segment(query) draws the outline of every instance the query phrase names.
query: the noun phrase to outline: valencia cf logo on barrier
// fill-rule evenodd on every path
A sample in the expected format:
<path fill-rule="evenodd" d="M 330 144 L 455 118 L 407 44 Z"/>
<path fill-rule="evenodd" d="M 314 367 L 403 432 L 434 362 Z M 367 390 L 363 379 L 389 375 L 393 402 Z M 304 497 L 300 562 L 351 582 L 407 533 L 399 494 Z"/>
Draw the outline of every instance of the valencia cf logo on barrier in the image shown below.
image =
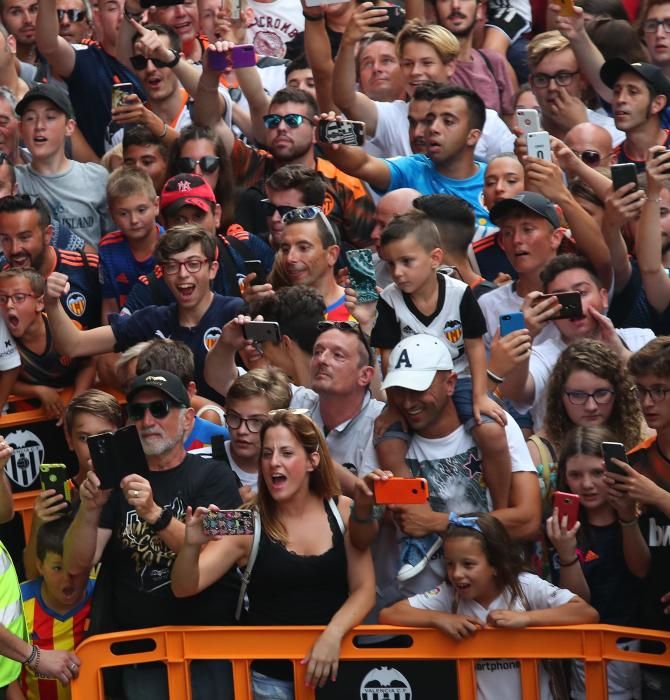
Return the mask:
<path fill-rule="evenodd" d="M 445 336 L 449 342 L 454 345 L 459 343 L 462 337 L 463 331 L 461 322 L 457 320 L 453 320 L 446 323 L 444 331 Z"/>
<path fill-rule="evenodd" d="M 66 299 L 66 304 L 69 311 L 76 316 L 79 317 L 83 316 L 86 308 L 86 298 L 81 292 L 70 292 Z"/>
<path fill-rule="evenodd" d="M 32 432 L 28 430 L 18 430 L 8 434 L 4 440 L 13 448 L 13 453 L 5 468 L 7 475 L 11 481 L 21 487 L 26 488 L 35 482 L 39 473 L 39 466 L 43 462 L 45 451 L 42 441 Z"/>
<path fill-rule="evenodd" d="M 412 688 L 405 676 L 394 668 L 382 667 L 373 668 L 364 678 L 360 687 L 360 696 L 361 700 L 412 700 Z"/>
<path fill-rule="evenodd" d="M 205 347 L 208 352 L 213 348 L 221 334 L 221 329 L 218 327 L 211 327 L 206 330 L 203 336 L 203 340 Z"/>

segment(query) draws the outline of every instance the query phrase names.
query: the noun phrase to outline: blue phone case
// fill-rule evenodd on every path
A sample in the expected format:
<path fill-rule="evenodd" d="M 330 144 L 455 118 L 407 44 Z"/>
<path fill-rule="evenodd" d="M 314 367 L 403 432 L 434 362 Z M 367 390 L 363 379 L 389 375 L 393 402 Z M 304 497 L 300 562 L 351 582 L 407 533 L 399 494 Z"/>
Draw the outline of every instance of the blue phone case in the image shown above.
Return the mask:
<path fill-rule="evenodd" d="M 520 330 L 525 328 L 524 316 L 522 312 L 514 312 L 512 313 L 500 315 L 499 319 L 500 325 L 500 335 L 503 337 L 514 331 Z"/>

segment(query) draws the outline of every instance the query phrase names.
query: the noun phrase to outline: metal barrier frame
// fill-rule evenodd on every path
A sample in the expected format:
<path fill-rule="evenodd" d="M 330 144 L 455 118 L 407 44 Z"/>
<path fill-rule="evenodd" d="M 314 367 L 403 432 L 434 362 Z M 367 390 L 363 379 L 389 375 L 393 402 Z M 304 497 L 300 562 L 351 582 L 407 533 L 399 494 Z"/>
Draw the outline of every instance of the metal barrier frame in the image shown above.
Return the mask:
<path fill-rule="evenodd" d="M 523 700 L 536 700 L 539 696 L 538 659 L 583 659 L 585 667 L 587 697 L 591 700 L 606 700 L 607 695 L 606 661 L 616 660 L 656 665 L 670 666 L 670 633 L 605 625 L 585 625 L 581 626 L 528 628 L 520 630 L 487 628 L 458 643 L 435 629 L 401 628 L 382 626 L 361 626 L 346 635 L 342 643 L 340 661 L 456 660 L 458 674 L 459 700 L 474 700 L 476 696 L 475 661 L 482 659 L 519 659 Z M 170 700 L 191 700 L 188 666 L 191 660 L 228 659 L 232 661 L 236 700 L 251 700 L 250 664 L 252 660 L 284 658 L 293 662 L 295 685 L 295 700 L 315 700 L 314 690 L 304 686 L 306 667 L 300 664 L 324 627 L 160 627 L 91 637 L 80 645 L 76 652 L 82 661 L 79 678 L 72 683 L 72 700 L 104 700 L 102 669 L 140 663 L 163 662 L 167 668 Z M 381 648 L 357 647 L 353 641 L 358 635 L 407 635 L 413 641 L 409 648 Z M 664 642 L 665 650 L 660 654 L 622 651 L 615 643 L 622 638 Z M 117 655 L 111 648 L 115 643 L 148 640 L 156 647 L 151 651 Z"/>

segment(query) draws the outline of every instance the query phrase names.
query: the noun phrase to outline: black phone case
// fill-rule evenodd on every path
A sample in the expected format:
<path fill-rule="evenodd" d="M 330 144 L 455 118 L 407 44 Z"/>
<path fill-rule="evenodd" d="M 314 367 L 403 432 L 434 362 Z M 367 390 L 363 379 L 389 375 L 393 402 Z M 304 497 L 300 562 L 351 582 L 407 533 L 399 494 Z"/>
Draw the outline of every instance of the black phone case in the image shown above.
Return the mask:
<path fill-rule="evenodd" d="M 611 448 L 607 445 L 603 443 L 601 447 L 606 469 L 609 472 L 615 473 L 625 477 L 626 475 L 625 471 L 617 465 L 612 462 L 612 459 L 618 459 L 628 464 L 627 456 L 624 449 L 619 449 L 618 446 Z"/>
<path fill-rule="evenodd" d="M 632 182 L 635 183 L 636 187 L 639 187 L 636 166 L 633 164 L 620 164 L 611 167 L 611 173 L 613 188 L 615 191 Z"/>
<path fill-rule="evenodd" d="M 146 474 L 148 470 L 148 465 L 137 430 L 133 424 L 120 429 L 115 433 L 108 432 L 88 437 L 88 442 L 92 463 L 96 474 L 100 480 L 102 489 L 117 488 L 124 477 L 130 474 Z"/>
<path fill-rule="evenodd" d="M 245 270 L 246 274 L 256 273 L 256 277 L 254 279 L 251 283 L 251 286 L 266 284 L 266 274 L 261 262 L 257 260 L 250 260 L 245 262 Z"/>

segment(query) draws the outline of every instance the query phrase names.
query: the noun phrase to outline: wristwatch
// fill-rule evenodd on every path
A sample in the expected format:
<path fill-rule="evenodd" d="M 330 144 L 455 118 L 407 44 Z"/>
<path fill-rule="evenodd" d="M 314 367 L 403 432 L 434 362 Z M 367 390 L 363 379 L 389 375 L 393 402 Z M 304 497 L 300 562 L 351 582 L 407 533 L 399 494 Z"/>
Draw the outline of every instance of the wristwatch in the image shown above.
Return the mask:
<path fill-rule="evenodd" d="M 172 48 L 168 50 L 173 54 L 173 59 L 169 62 L 165 62 L 165 67 L 170 68 L 174 68 L 179 62 L 181 58 L 181 54 L 176 50 Z"/>
<path fill-rule="evenodd" d="M 173 515 L 172 510 L 170 506 L 165 506 L 162 510 L 161 514 L 157 520 L 153 523 L 147 523 L 150 529 L 153 533 L 157 533 L 165 529 L 170 523 L 172 519 Z"/>

